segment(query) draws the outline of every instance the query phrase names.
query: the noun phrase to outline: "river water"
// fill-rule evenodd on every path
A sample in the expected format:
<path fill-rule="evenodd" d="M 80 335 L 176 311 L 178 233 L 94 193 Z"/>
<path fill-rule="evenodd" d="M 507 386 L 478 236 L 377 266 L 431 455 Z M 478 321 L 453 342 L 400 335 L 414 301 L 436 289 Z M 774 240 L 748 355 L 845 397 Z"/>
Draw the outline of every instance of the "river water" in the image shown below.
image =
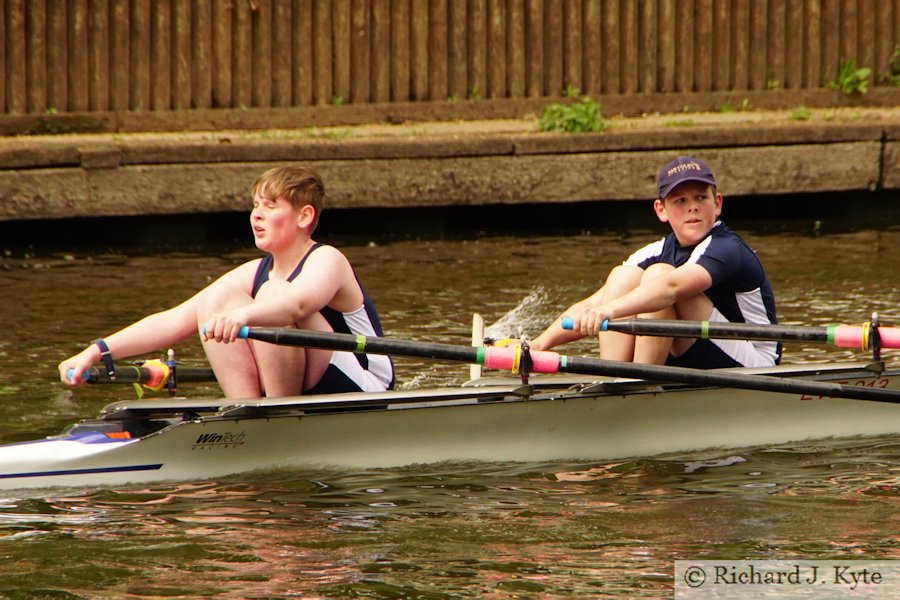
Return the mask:
<path fill-rule="evenodd" d="M 296 597 L 441 598 L 671 597 L 675 559 L 832 558 L 900 559 L 900 436 L 599 463 L 551 464 L 453 464 L 369 472 L 277 472 L 171 484 L 0 495 L 0 598 Z M 107 403 L 134 395 L 128 387 L 99 386 L 67 391 L 56 380 L 55 364 L 91 340 L 147 313 L 175 303 L 233 265 L 256 255 L 244 244 L 106 250 L 44 238 L 32 248 L 11 245 L 0 259 L 0 443 L 51 435 L 80 418 L 94 415 Z M 492 333 L 534 335 L 568 303 L 585 296 L 619 259 L 662 233 L 645 219 L 645 226 L 620 230 L 580 227 L 540 235 L 539 221 L 525 231 L 421 236 L 336 236 L 379 306 L 388 336 L 468 344 L 472 312 L 482 313 Z M 776 291 L 781 321 L 795 324 L 860 323 L 876 310 L 885 324 L 900 324 L 900 221 L 892 217 L 873 224 L 825 224 L 802 221 L 766 232 L 753 219 L 729 221 L 760 253 Z M 467 378 L 466 366 L 396 359 L 399 385 L 409 388 L 459 384 Z M 789 343 L 784 362 L 805 363 L 867 358 L 851 351 Z M 190 341 L 177 349 L 181 365 L 203 365 L 199 344 Z M 185 384 L 180 391 L 190 396 L 217 395 L 214 385 Z M 591 354 L 593 345 L 583 342 L 564 349 L 567 354 Z"/>

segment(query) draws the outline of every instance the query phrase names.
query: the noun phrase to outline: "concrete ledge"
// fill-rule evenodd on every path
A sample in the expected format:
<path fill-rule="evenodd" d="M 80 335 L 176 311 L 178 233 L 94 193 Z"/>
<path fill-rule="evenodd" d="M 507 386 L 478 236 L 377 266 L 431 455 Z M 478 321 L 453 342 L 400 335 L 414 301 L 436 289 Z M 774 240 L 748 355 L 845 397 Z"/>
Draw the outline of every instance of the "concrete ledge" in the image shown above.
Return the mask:
<path fill-rule="evenodd" d="M 656 125 L 631 129 L 622 124 L 600 134 L 535 134 L 533 121 L 510 123 L 504 130 L 490 131 L 489 124 L 405 130 L 366 136 L 354 131 L 346 135 L 309 137 L 289 132 L 281 136 L 246 136 L 231 132 L 204 134 L 66 136 L 0 139 L 0 220 L 244 211 L 249 209 L 248 187 L 261 172 L 276 165 L 295 162 L 311 162 L 324 176 L 329 208 L 445 206 L 503 203 L 652 199 L 658 168 L 676 154 L 688 152 L 702 156 L 714 167 L 723 193 L 728 197 L 900 188 L 900 126 L 893 111 L 882 118 L 857 122 L 794 122 L 783 118 L 761 122 L 703 123 L 687 128 Z"/>

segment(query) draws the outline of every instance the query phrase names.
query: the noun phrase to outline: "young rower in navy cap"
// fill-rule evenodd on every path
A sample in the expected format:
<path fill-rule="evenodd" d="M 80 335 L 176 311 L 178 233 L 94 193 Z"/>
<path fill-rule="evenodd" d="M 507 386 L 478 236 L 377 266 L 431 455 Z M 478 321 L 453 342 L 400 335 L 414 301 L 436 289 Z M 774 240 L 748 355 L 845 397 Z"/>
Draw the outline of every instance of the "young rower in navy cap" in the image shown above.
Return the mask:
<path fill-rule="evenodd" d="M 346 256 L 333 246 L 320 244 L 312 238 L 324 205 L 324 184 L 314 169 L 301 166 L 283 166 L 264 172 L 251 187 L 252 205 L 250 223 L 256 246 L 266 254 L 236 267 L 179 305 L 146 317 L 103 339 L 96 340 L 83 350 L 59 364 L 60 379 L 69 386 L 82 384 L 84 372 L 97 361 L 124 358 L 167 348 L 199 332 L 206 354 L 226 397 L 234 398 L 386 390 L 394 385 L 394 373 L 390 357 L 278 345 L 237 338 L 244 325 L 268 327 L 279 326 L 371 336 L 383 335 L 379 315 Z"/>
<path fill-rule="evenodd" d="M 573 330 L 563 330 L 560 318 L 530 344 L 533 350 L 545 350 L 598 332 L 603 320 L 629 317 L 765 324 L 777 323 L 774 296 L 760 260 L 748 244 L 719 220 L 723 202 L 712 171 L 703 160 L 680 156 L 663 167 L 658 177 L 658 196 L 653 203 L 658 220 L 670 225 L 672 232 L 662 239 L 643 247 L 611 271 L 604 285 L 590 296 L 568 308 L 562 315 L 573 319 Z M 775 342 L 654 337 L 605 332 L 599 334 L 600 356 L 604 359 L 702 368 L 747 367 L 771 366 L 780 362 L 781 346 Z"/>

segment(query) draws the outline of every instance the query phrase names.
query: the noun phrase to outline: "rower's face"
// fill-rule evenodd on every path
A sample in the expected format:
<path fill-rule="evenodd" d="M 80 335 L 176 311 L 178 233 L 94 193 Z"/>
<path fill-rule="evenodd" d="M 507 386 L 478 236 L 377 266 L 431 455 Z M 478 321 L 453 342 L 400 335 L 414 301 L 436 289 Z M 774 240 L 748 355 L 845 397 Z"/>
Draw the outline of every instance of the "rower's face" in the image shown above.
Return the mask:
<path fill-rule="evenodd" d="M 655 201 L 654 206 L 660 220 L 669 223 L 680 245 L 685 246 L 695 245 L 703 239 L 710 231 L 721 213 L 722 201 L 722 195 L 718 194 L 714 186 L 701 182 L 687 181 L 674 188 L 665 199 Z"/>
<path fill-rule="evenodd" d="M 290 201 L 283 197 L 273 199 L 258 193 L 253 197 L 253 206 L 250 216 L 251 225 L 257 247 L 270 253 L 287 246 L 296 240 L 299 230 L 299 214 Z"/>

